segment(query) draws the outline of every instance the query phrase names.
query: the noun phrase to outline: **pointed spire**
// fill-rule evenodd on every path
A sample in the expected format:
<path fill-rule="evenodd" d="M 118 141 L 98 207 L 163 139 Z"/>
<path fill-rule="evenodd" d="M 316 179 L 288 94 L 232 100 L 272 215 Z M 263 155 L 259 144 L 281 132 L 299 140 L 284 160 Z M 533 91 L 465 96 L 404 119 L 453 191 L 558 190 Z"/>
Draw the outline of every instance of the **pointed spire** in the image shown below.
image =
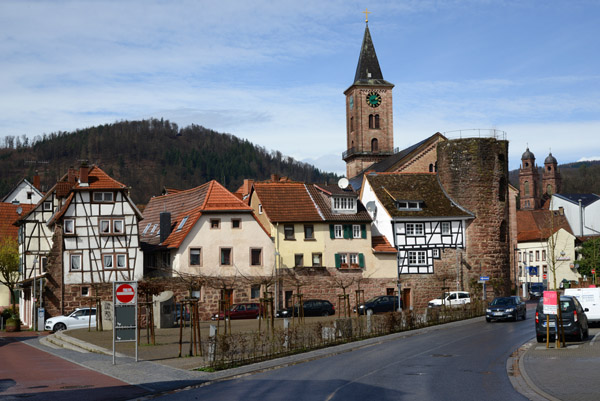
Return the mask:
<path fill-rule="evenodd" d="M 384 80 L 382 74 L 374 47 L 371 37 L 369 29 L 367 24 L 365 31 L 360 54 L 355 76 L 354 84 L 378 84 L 391 85 L 390 83 Z"/>

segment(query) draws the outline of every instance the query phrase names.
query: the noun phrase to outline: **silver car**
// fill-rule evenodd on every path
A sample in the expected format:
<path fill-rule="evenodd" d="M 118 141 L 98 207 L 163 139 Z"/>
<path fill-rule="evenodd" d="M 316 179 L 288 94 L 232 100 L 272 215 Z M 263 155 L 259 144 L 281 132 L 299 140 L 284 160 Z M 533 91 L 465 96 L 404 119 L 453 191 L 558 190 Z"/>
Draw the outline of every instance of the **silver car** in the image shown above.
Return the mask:
<path fill-rule="evenodd" d="M 67 316 L 61 316 L 49 318 L 45 322 L 45 330 L 53 331 L 70 330 L 70 329 L 85 328 L 91 325 L 91 327 L 96 327 L 96 308 L 77 308 L 76 310 Z"/>

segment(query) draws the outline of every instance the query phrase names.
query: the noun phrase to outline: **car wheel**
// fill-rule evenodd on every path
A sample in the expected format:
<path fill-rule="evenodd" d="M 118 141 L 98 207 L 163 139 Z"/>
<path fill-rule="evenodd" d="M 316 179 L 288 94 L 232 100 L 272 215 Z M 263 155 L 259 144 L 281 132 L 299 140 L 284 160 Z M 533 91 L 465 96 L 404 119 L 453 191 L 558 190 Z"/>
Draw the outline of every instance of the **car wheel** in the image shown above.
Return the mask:
<path fill-rule="evenodd" d="M 260 319 L 260 314 L 257 314 L 256 319 Z"/>
<path fill-rule="evenodd" d="M 584 339 L 587 339 L 589 336 L 589 328 L 585 330 L 584 335 Z"/>
<path fill-rule="evenodd" d="M 524 311 L 523 314 L 523 320 L 526 320 L 526 311 Z"/>
<path fill-rule="evenodd" d="M 53 330 L 54 332 L 66 330 L 67 328 L 65 324 L 63 323 L 58 323 L 54 325 Z"/>
<path fill-rule="evenodd" d="M 486 322 L 490 323 L 491 321 L 491 319 L 486 317 Z"/>
<path fill-rule="evenodd" d="M 518 320 L 518 313 L 516 310 L 513 318 L 513 319 L 511 320 L 516 321 Z"/>
<path fill-rule="evenodd" d="M 328 316 L 329 316 L 329 312 L 327 311 L 323 311 L 321 315 L 321 316 L 325 316 L 323 317 Z"/>
<path fill-rule="evenodd" d="M 537 342 L 539 343 L 543 343 L 544 341 L 544 337 L 540 335 L 535 336 L 537 337 Z"/>

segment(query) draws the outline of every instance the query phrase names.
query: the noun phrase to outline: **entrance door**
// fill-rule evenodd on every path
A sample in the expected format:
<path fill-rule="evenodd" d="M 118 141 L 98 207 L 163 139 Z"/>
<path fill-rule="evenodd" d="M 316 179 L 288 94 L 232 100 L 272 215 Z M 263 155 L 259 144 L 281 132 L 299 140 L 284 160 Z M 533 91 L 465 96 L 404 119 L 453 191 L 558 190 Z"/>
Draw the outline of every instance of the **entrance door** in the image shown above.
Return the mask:
<path fill-rule="evenodd" d="M 410 303 L 411 297 L 411 289 L 409 288 L 404 288 L 402 291 L 402 309 L 405 310 L 409 310 L 411 306 L 411 301 Z"/>
<path fill-rule="evenodd" d="M 228 309 L 231 307 L 233 299 L 233 290 L 231 289 L 224 289 L 222 290 L 221 291 L 221 297 L 226 309 Z"/>

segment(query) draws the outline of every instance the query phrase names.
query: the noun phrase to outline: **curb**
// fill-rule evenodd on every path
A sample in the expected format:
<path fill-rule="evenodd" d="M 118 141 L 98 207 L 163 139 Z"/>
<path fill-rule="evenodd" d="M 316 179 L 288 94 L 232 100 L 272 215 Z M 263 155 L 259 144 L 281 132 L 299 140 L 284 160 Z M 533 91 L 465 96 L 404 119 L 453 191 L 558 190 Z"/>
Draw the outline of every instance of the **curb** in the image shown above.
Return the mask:
<path fill-rule="evenodd" d="M 85 352 L 89 352 L 113 356 L 113 351 L 75 338 L 70 336 L 66 333 L 60 332 L 56 332 L 44 338 L 44 342 L 40 341 L 43 345 L 53 347 L 51 346 L 60 347 L 84 353 Z M 116 357 L 126 357 L 128 356 L 121 353 L 116 353 Z M 45 344 L 47 342 L 53 345 Z"/>

